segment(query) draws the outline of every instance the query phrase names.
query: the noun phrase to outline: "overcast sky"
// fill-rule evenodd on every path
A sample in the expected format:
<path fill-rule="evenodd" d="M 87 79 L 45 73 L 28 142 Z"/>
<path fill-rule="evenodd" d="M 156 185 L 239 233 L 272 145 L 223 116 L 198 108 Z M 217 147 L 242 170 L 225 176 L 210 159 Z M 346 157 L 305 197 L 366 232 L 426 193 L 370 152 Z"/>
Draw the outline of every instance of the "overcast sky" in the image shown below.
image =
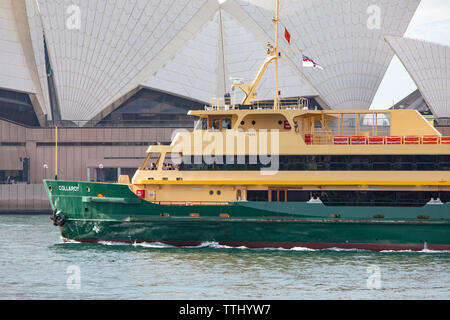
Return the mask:
<path fill-rule="evenodd" d="M 449 46 L 450 46 L 450 0 L 422 0 L 417 10 L 404 37 L 425 40 Z M 398 58 L 395 56 L 382 82 L 371 106 L 372 109 L 385 109 L 390 107 L 418 88 L 413 81 Z"/>

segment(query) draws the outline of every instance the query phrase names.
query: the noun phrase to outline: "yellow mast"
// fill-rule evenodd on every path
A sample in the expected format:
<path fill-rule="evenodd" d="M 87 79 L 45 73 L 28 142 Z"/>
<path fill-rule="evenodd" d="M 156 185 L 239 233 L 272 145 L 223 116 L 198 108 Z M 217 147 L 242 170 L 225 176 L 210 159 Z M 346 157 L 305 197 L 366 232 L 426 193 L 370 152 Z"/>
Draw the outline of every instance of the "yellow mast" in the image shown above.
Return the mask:
<path fill-rule="evenodd" d="M 279 49 L 279 45 L 278 41 L 279 29 L 278 31 L 279 25 L 279 0 L 276 0 L 276 15 L 275 19 L 273 19 L 274 24 L 275 22 L 275 56 L 276 54 L 275 63 L 275 90 L 274 105 L 274 109 L 279 109 L 279 105 L 278 84 L 278 69 Z"/>
<path fill-rule="evenodd" d="M 274 109 L 279 109 L 278 80 L 278 68 L 279 50 L 278 46 L 279 22 L 279 0 L 276 0 L 276 17 L 272 19 L 272 20 L 275 25 L 275 47 L 268 43 L 267 44 L 267 56 L 251 84 L 232 84 L 232 91 L 236 87 L 240 88 L 246 95 L 241 104 L 245 105 L 249 105 L 253 102 L 250 101 L 255 97 L 255 92 L 260 82 L 260 81 L 268 66 L 275 59 L 275 90 L 274 105 Z"/>

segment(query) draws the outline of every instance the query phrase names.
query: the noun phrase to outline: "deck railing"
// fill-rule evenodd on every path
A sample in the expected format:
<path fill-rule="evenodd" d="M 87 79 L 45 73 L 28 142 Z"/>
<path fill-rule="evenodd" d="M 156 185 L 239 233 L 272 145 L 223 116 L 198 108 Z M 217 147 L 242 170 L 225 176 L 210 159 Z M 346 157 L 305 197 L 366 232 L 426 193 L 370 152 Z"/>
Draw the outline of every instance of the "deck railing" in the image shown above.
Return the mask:
<path fill-rule="evenodd" d="M 322 135 L 315 136 L 311 134 L 305 134 L 304 138 L 307 145 L 321 145 L 325 144 L 342 145 L 425 145 L 450 144 L 450 135 L 436 136 L 427 135 L 425 136 L 353 136 L 335 136 L 331 137 Z"/>
<path fill-rule="evenodd" d="M 211 107 L 207 106 L 207 110 L 256 110 L 273 109 L 274 105 L 273 100 L 255 100 L 249 105 L 241 105 L 239 100 L 233 97 L 228 99 L 222 98 L 213 98 L 211 102 Z M 279 100 L 280 105 L 280 109 L 287 110 L 308 109 L 309 104 L 309 100 L 306 98 L 283 98 Z"/>
<path fill-rule="evenodd" d="M 152 203 L 160 205 L 183 206 L 187 206 L 206 205 L 213 205 L 220 206 L 229 205 L 229 201 L 151 201 Z"/>

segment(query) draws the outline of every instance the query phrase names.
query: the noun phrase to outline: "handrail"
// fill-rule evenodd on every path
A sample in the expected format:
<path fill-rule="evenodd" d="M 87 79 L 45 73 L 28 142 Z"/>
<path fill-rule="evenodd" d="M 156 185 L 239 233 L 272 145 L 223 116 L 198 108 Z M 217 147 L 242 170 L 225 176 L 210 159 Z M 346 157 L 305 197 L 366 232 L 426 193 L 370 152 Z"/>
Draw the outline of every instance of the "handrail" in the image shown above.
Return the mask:
<path fill-rule="evenodd" d="M 191 206 L 198 205 L 215 205 L 219 206 L 224 205 L 229 205 L 229 201 L 149 201 L 152 203 L 160 205 L 175 205 L 184 206 L 193 205 Z"/>
<path fill-rule="evenodd" d="M 423 135 L 425 136 L 417 135 L 413 136 L 409 135 L 407 136 L 333 136 L 331 140 L 331 144 L 338 145 L 446 145 L 450 145 L 450 135 L 433 135 Z M 308 139 L 314 139 L 315 137 L 308 133 Z M 312 143 L 315 144 L 327 144 L 325 143 Z M 316 136 L 321 138 L 321 135 Z"/>
<path fill-rule="evenodd" d="M 211 101 L 211 106 L 206 108 L 209 110 L 238 110 L 242 109 L 257 110 L 273 109 L 274 104 L 272 100 L 255 100 L 250 104 L 245 106 L 240 104 L 240 100 L 233 98 L 228 98 L 226 99 L 221 97 L 219 98 L 213 98 Z M 310 102 L 305 98 L 282 98 L 279 103 L 280 109 L 301 109 L 308 108 Z M 226 101 L 230 103 L 226 103 Z"/>

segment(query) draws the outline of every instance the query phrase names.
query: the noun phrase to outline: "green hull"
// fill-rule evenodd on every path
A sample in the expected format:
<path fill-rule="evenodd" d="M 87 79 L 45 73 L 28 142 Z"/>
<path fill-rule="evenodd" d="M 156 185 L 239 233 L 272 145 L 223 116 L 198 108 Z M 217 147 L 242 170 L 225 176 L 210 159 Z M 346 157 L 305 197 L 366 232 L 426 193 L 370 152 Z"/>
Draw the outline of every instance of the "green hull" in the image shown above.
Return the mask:
<path fill-rule="evenodd" d="M 450 203 L 442 204 L 429 204 L 422 207 L 337 207 L 301 202 L 231 202 L 227 205 L 210 204 L 194 205 L 183 202 L 164 205 L 145 201 L 135 195 L 126 185 L 65 181 L 44 181 L 51 205 L 54 210 L 55 224 L 60 225 L 63 239 L 90 242 L 104 241 L 119 242 L 158 242 L 181 246 L 195 246 L 205 242 L 216 242 L 220 244 L 232 246 L 261 247 L 306 247 L 316 249 L 337 247 L 376 250 L 421 250 L 425 248 L 436 250 L 450 250 Z M 329 218 L 338 214 L 341 218 Z M 190 216 L 194 212 L 197 216 Z"/>

